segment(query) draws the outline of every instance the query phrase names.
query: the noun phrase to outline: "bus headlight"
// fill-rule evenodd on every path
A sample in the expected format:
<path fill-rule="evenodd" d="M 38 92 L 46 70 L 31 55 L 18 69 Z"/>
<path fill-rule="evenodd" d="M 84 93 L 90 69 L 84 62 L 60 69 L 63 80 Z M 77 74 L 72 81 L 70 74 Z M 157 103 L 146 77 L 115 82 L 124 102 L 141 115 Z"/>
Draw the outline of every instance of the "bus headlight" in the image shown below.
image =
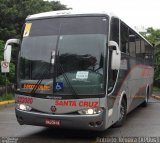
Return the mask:
<path fill-rule="evenodd" d="M 99 107 L 97 108 L 91 108 L 83 109 L 78 111 L 79 114 L 87 115 L 100 114 L 103 110 L 103 109 Z"/>
<path fill-rule="evenodd" d="M 32 108 L 30 106 L 23 104 L 16 104 L 16 107 L 21 110 L 26 111 L 30 111 Z"/>

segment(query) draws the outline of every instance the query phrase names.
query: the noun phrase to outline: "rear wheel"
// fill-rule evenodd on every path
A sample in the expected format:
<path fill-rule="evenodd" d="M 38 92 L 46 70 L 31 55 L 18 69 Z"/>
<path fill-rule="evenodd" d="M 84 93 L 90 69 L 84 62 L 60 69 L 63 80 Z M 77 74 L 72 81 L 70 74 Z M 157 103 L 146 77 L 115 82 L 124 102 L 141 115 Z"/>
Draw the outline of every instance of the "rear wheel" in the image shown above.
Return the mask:
<path fill-rule="evenodd" d="M 120 115 L 119 119 L 114 125 L 114 127 L 119 127 L 123 125 L 125 120 L 126 120 L 127 108 L 127 104 L 124 98 L 123 97 L 120 107 Z"/>

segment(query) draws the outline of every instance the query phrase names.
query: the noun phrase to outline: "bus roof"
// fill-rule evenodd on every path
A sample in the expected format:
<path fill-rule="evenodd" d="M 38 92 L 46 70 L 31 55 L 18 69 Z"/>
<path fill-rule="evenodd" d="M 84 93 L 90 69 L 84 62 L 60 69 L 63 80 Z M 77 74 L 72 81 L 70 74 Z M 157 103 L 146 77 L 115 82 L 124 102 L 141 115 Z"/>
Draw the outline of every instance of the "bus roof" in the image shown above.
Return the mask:
<path fill-rule="evenodd" d="M 40 19 L 50 17 L 65 16 L 80 15 L 86 15 L 93 14 L 91 15 L 102 14 L 107 15 L 111 17 L 113 17 L 111 16 L 117 17 L 116 15 L 111 12 L 103 11 L 83 11 L 67 10 L 63 10 L 59 11 L 53 11 L 41 13 L 35 14 L 33 15 L 29 15 L 26 19 L 27 20 Z"/>

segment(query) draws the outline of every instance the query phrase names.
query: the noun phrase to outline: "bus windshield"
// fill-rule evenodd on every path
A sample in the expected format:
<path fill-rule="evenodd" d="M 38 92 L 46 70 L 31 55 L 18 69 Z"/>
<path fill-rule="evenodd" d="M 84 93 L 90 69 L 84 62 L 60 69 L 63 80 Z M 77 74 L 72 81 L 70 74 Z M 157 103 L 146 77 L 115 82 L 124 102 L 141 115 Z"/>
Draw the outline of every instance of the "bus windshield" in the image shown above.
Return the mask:
<path fill-rule="evenodd" d="M 107 29 L 108 19 L 103 16 L 88 16 L 84 17 L 80 16 L 81 17 L 66 17 L 47 19 L 43 19 L 28 21 L 26 24 L 30 25 L 27 35 L 23 35 L 20 52 L 19 61 L 19 65 L 18 74 L 19 72 L 18 86 L 19 90 L 23 92 L 27 92 L 32 91 L 36 86 L 37 90 L 36 93 L 58 95 L 71 94 L 71 86 L 78 95 L 90 95 L 94 94 L 95 95 L 104 93 L 104 81 L 105 83 L 104 74 L 104 60 L 105 53 L 107 34 Z M 55 54 L 54 63 L 51 63 L 52 55 L 53 51 Z M 40 79 L 42 81 L 37 85 L 37 84 Z"/>

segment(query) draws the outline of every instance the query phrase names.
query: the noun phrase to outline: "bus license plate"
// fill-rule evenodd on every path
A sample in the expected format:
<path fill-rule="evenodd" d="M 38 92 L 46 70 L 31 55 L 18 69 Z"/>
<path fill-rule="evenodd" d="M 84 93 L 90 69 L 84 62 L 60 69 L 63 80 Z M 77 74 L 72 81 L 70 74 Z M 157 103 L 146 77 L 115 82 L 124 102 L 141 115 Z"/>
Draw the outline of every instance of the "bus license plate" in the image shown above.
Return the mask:
<path fill-rule="evenodd" d="M 46 125 L 59 126 L 60 126 L 60 120 L 48 119 L 46 119 L 45 122 Z"/>

